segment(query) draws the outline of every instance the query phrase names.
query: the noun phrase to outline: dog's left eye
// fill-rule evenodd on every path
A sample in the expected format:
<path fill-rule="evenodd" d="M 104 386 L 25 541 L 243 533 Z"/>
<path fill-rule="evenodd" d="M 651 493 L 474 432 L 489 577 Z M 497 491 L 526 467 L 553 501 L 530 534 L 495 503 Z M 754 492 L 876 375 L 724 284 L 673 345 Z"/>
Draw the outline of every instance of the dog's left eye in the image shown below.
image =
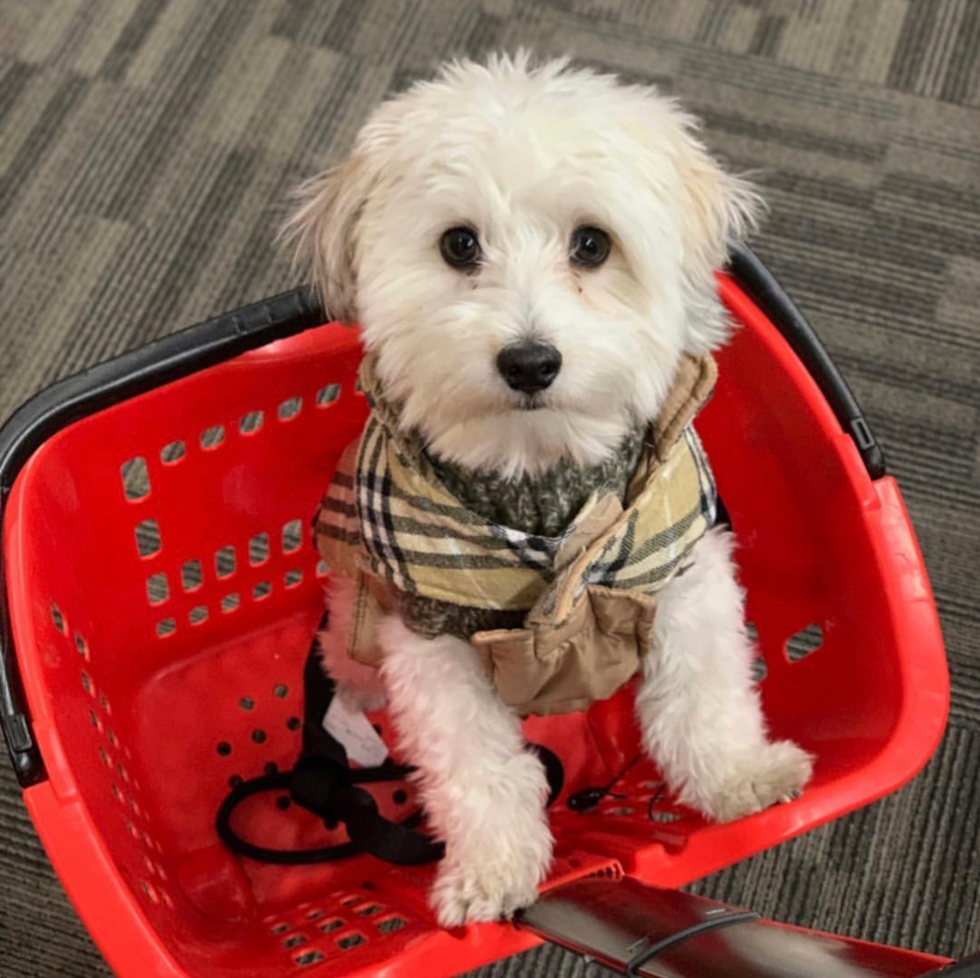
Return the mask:
<path fill-rule="evenodd" d="M 480 261 L 481 253 L 479 241 L 475 232 L 469 228 L 461 226 L 449 229 L 442 236 L 440 242 L 440 250 L 443 258 L 450 266 L 463 269 L 475 266 Z"/>
<path fill-rule="evenodd" d="M 589 268 L 597 267 L 604 263 L 608 257 L 611 249 L 611 240 L 609 234 L 598 228 L 590 226 L 579 226 L 573 233 L 570 248 L 570 258 L 574 264 Z"/>

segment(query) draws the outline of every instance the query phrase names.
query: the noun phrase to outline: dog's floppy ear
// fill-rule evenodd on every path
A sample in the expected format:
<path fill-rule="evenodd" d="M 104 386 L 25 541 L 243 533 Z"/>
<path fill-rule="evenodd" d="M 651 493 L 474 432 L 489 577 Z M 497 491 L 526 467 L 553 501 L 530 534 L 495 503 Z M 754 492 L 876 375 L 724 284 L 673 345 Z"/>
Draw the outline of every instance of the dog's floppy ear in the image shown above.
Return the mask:
<path fill-rule="evenodd" d="M 302 184 L 296 192 L 297 207 L 281 229 L 280 238 L 295 247 L 295 264 L 309 276 L 331 317 L 349 324 L 357 320 L 357 269 L 361 218 L 368 200 L 390 176 L 398 132 L 408 103 L 403 97 L 397 96 L 379 105 L 356 137 L 353 149 L 346 160 Z"/>
<path fill-rule="evenodd" d="M 714 273 L 725 265 L 729 244 L 742 240 L 756 225 L 762 206 L 761 198 L 747 181 L 724 171 L 697 140 L 690 136 L 689 152 L 683 154 L 679 162 L 682 188 L 681 237 L 684 253 L 683 264 L 692 315 L 689 319 L 690 345 L 693 351 L 700 352 L 717 346 L 727 338 L 727 326 L 714 301 Z M 713 315 L 705 307 L 706 301 L 716 308 Z"/>
<path fill-rule="evenodd" d="M 280 239 L 295 247 L 294 265 L 308 274 L 331 318 L 348 324 L 356 320 L 356 254 L 359 219 L 373 181 L 363 154 L 356 150 L 346 161 L 303 183 L 296 191 L 297 208 L 281 228 Z"/>
<path fill-rule="evenodd" d="M 755 227 L 763 201 L 748 182 L 725 171 L 695 142 L 693 150 L 681 164 L 681 176 L 684 200 L 684 219 L 681 230 L 686 260 L 692 267 L 692 272 L 713 272 L 724 264 L 729 243 L 739 241 Z"/>
<path fill-rule="evenodd" d="M 687 217 L 682 232 L 687 260 L 712 272 L 724 264 L 729 243 L 740 241 L 756 224 L 762 201 L 750 184 L 743 179 L 727 173 L 699 147 L 681 172 L 686 202 L 685 213 Z"/>

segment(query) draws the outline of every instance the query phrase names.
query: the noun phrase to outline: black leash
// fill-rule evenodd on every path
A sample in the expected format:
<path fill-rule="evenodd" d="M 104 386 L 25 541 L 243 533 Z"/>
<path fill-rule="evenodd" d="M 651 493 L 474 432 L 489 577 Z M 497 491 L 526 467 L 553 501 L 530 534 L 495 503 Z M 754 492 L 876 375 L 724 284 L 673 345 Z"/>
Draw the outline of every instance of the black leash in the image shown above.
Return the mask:
<path fill-rule="evenodd" d="M 414 830 L 421 820 L 419 812 L 399 823 L 380 816 L 374 796 L 357 785 L 402 780 L 411 772 L 410 768 L 389 764 L 374 769 L 353 770 L 324 757 L 303 757 L 292 771 L 259 777 L 245 782 L 233 789 L 220 808 L 216 820 L 216 831 L 222 842 L 234 853 L 259 861 L 279 865 L 297 865 L 330 862 L 365 852 L 396 865 L 419 865 L 442 858 L 444 845 Z M 257 845 L 244 839 L 231 826 L 233 813 L 246 798 L 274 790 L 288 790 L 293 802 L 323 819 L 329 829 L 344 824 L 350 841 L 330 846 L 299 850 L 279 850 Z"/>
<path fill-rule="evenodd" d="M 334 682 L 322 671 L 315 639 L 303 670 L 305 699 L 302 755 L 293 770 L 257 777 L 236 785 L 219 808 L 214 828 L 222 842 L 231 852 L 262 862 L 280 865 L 302 865 L 334 861 L 365 852 L 396 865 L 415 866 L 441 859 L 445 845 L 416 830 L 423 817 L 418 810 L 400 823 L 381 816 L 375 798 L 362 785 L 405 780 L 415 769 L 387 761 L 374 768 L 351 769 L 344 746 L 323 728 L 323 719 L 337 690 Z M 244 839 L 232 827 L 233 814 L 246 799 L 271 791 L 288 792 L 292 802 L 319 817 L 330 831 L 344 824 L 350 841 L 329 846 L 297 850 L 272 849 Z M 562 790 L 564 775 L 559 757 L 541 745 L 529 744 L 544 766 L 550 790 L 549 806 L 556 800 Z M 326 628 L 326 615 L 319 627 Z"/>

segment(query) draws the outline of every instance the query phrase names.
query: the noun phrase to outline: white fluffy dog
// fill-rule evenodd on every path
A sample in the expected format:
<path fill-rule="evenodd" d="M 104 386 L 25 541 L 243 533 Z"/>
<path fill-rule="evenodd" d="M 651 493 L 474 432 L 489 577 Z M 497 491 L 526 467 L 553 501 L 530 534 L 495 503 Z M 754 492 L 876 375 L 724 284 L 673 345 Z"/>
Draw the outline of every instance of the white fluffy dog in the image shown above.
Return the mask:
<path fill-rule="evenodd" d="M 305 185 L 300 206 L 287 227 L 335 319 L 359 323 L 387 397 L 398 406 L 402 427 L 418 433 L 429 456 L 478 479 L 538 479 L 559 465 L 597 466 L 618 450 L 630 430 L 657 417 L 684 354 L 704 354 L 725 342 L 727 326 L 712 276 L 725 260 L 726 244 L 750 227 L 758 199 L 745 183 L 723 172 L 695 137 L 696 121 L 652 89 L 627 86 L 560 61 L 539 65 L 520 55 L 449 65 L 436 77 L 381 105 L 362 129 L 349 160 Z M 405 756 L 418 767 L 421 795 L 432 826 L 447 846 L 431 899 L 442 925 L 497 918 L 533 901 L 550 864 L 552 842 L 543 805 L 548 790 L 540 761 L 525 749 L 519 716 L 502 702 L 470 643 L 454 635 L 422 636 L 394 612 L 377 632 L 384 657 L 380 671 L 352 661 L 345 652 L 353 585 L 340 579 L 333 586 L 331 628 L 322 638 L 325 666 L 351 701 L 375 707 L 385 695 Z M 659 591 L 652 647 L 643 658 L 636 702 L 644 747 L 680 801 L 717 820 L 731 820 L 796 796 L 810 777 L 812 758 L 793 743 L 769 741 L 750 669 L 753 658 L 728 532 L 715 528 L 700 538 L 692 566 Z M 502 349 L 531 349 L 531 358 L 505 366 Z"/>

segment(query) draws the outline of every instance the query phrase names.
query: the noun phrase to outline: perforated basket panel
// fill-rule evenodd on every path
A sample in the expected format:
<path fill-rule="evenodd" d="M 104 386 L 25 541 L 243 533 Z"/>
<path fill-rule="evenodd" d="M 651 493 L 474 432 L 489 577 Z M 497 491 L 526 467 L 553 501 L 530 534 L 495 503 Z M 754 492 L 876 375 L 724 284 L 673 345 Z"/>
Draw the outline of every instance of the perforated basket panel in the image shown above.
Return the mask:
<path fill-rule="evenodd" d="M 439 933 L 425 907 L 432 869 L 397 871 L 366 856 L 315 868 L 264 867 L 224 852 L 213 831 L 216 809 L 234 780 L 292 766 L 299 752 L 303 663 L 322 611 L 325 573 L 310 542 L 310 522 L 340 452 L 359 433 L 367 406 L 353 383 L 360 352 L 354 332 L 327 325 L 195 374 L 69 426 L 40 449 L 20 475 L 6 511 L 5 541 L 15 641 L 36 732 L 51 780 L 28 791 L 28 803 L 70 894 L 117 972 L 176 976 L 377 975 L 451 974 L 528 946 L 533 939 L 508 927 L 475 928 L 464 935 Z M 814 785 L 801 800 L 729 826 L 712 826 L 676 805 L 650 763 L 634 762 L 594 810 L 585 814 L 568 809 L 567 796 L 582 787 L 609 784 L 639 753 L 630 688 L 583 714 L 527 721 L 527 736 L 560 754 L 567 786 L 551 817 L 559 845 L 556 878 L 621 869 L 660 885 L 679 884 L 791 836 L 883 793 L 911 774 L 925 756 L 912 743 L 914 691 L 927 685 L 916 657 L 916 589 L 913 540 L 903 574 L 888 550 L 911 539 L 899 498 L 890 482 L 872 484 L 816 388 L 774 329 L 730 282 L 722 292 L 743 328 L 722 358 L 720 387 L 699 424 L 738 536 L 766 708 L 775 734 L 795 737 L 819 755 Z M 322 825 L 273 796 L 253 800 L 240 815 L 250 834 L 271 845 L 319 845 L 333 838 Z M 381 800 L 392 815 L 411 807 L 413 798 L 392 792 Z"/>

